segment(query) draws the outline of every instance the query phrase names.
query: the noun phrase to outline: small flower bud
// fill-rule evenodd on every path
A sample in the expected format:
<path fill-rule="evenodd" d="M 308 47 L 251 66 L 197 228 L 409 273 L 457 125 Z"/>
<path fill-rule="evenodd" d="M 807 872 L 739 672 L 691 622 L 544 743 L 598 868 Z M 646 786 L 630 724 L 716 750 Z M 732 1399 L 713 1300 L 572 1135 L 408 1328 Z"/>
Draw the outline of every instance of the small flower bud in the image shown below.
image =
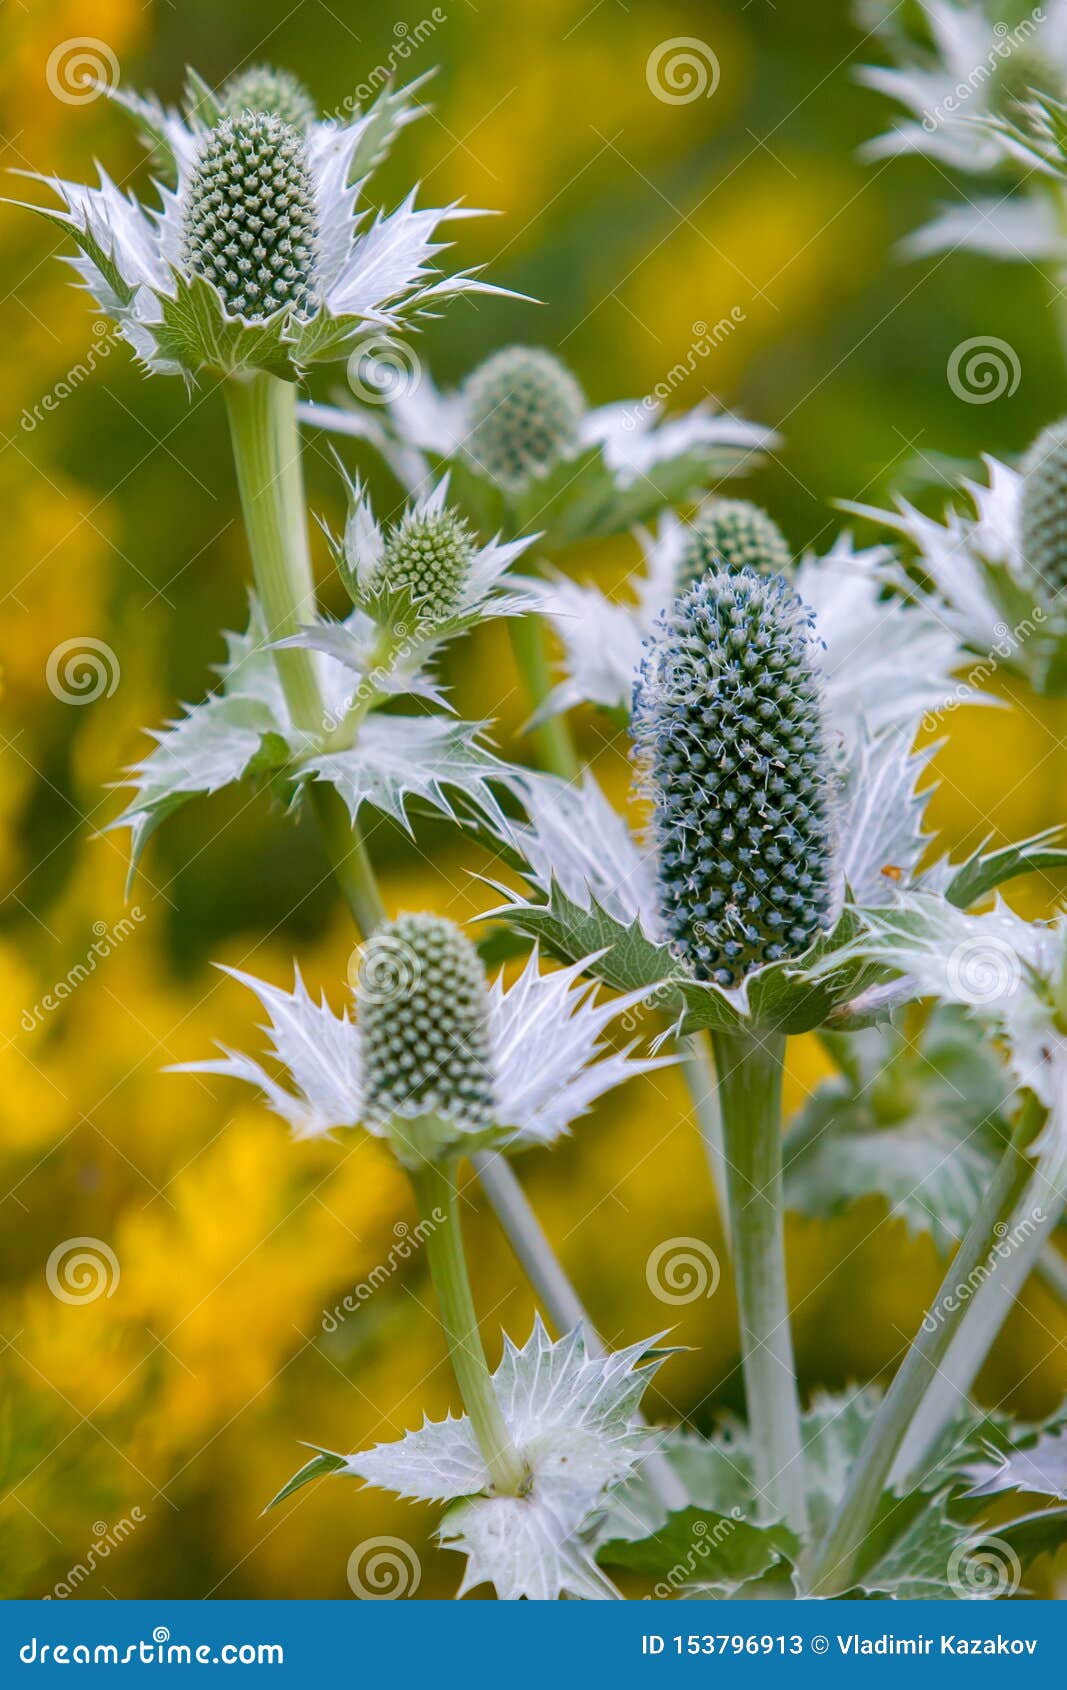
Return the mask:
<path fill-rule="evenodd" d="M 491 1126 L 494 1112 L 494 1089 L 488 1026 L 488 998 L 484 969 L 475 947 L 450 920 L 429 914 L 405 915 L 381 928 L 364 947 L 356 987 L 357 1024 L 361 1042 L 367 1118 L 370 1123 L 393 1129 L 397 1120 L 416 1121 L 427 1117 L 446 1122 L 463 1134 Z M 424 1154 L 432 1155 L 440 1140 L 439 1128 L 428 1132 Z M 417 1135 L 405 1135 L 405 1141 L 420 1149 Z"/>
<path fill-rule="evenodd" d="M 468 430 L 466 446 L 471 457 L 492 479 L 512 490 L 519 490 L 533 478 L 544 474 L 577 449 L 580 425 L 586 409 L 584 396 L 574 377 L 556 357 L 541 349 L 516 346 L 495 353 L 473 372 L 466 383 Z"/>
<path fill-rule="evenodd" d="M 217 287 L 229 311 L 252 320 L 264 320 L 286 305 L 304 311 L 311 307 L 314 278 L 317 223 L 313 188 L 300 132 L 274 115 L 246 110 L 235 118 L 223 120 L 207 135 L 191 182 L 183 229 L 187 264 Z"/>
<path fill-rule="evenodd" d="M 1065 418 L 1045 429 L 1032 444 L 1022 464 L 1023 482 L 1021 505 L 1021 542 L 1024 562 L 1050 602 L 1056 600 L 1067 588 L 1067 422 Z"/>
<path fill-rule="evenodd" d="M 428 628 L 447 621 L 459 608 L 474 556 L 474 538 L 467 524 L 451 509 L 429 512 L 409 511 L 388 534 L 376 574 L 375 595 L 389 619 L 395 623 L 414 622 Z"/>
<path fill-rule="evenodd" d="M 257 64 L 237 73 L 227 81 L 220 92 L 220 118 L 236 118 L 246 111 L 270 114 L 298 130 L 306 130 L 316 118 L 316 107 L 309 93 L 299 79 L 290 72 L 263 64 Z"/>
<path fill-rule="evenodd" d="M 730 573 L 747 568 L 763 575 L 788 574 L 792 561 L 788 544 L 778 526 L 766 512 L 751 502 L 724 498 L 710 500 L 697 514 L 686 533 L 684 550 L 678 573 L 677 589 L 680 594 L 710 570 L 725 570 Z"/>
<path fill-rule="evenodd" d="M 832 876 L 832 786 L 822 718 L 820 677 L 813 658 L 812 614 L 781 578 L 744 571 L 706 574 L 666 611 L 647 645 L 635 692 L 634 741 L 651 787 L 661 909 L 671 947 L 696 979 L 734 987 L 755 967 L 802 954 L 829 920 Z"/>

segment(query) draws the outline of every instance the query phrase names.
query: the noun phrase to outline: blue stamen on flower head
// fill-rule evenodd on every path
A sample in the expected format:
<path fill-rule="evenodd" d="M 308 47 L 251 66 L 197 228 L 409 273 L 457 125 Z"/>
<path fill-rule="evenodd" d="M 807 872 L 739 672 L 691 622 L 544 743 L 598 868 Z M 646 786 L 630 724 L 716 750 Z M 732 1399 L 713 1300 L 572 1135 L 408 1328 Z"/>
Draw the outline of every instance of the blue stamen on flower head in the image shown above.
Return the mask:
<path fill-rule="evenodd" d="M 802 954 L 829 920 L 832 877 L 832 787 L 822 714 L 820 676 L 814 660 L 813 615 L 781 576 L 764 577 L 748 570 L 707 574 L 666 610 L 648 643 L 635 690 L 634 739 L 651 788 L 662 916 L 672 948 L 696 979 L 735 986 L 755 967 Z"/>

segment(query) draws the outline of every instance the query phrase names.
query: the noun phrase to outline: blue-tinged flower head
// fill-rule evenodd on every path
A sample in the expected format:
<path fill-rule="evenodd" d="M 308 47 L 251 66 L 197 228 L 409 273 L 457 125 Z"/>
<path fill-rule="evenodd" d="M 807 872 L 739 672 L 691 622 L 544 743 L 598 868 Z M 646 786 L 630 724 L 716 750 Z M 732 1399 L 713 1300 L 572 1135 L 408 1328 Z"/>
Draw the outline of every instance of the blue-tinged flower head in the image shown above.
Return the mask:
<path fill-rule="evenodd" d="M 307 310 L 314 285 L 317 230 L 314 189 L 307 163 L 305 141 L 300 131 L 273 114 L 246 110 L 219 123 L 207 137 L 191 182 L 183 229 L 188 266 L 216 286 L 230 312 L 255 320 L 267 319 L 284 306 Z"/>
<path fill-rule="evenodd" d="M 792 562 L 789 546 L 780 529 L 767 512 L 749 501 L 716 497 L 702 507 L 685 533 L 684 547 L 677 577 L 677 590 L 681 593 L 710 570 L 735 571 L 746 568 L 768 575 L 788 575 Z"/>
<path fill-rule="evenodd" d="M 364 947 L 356 985 L 357 1025 L 360 1033 L 367 1122 L 388 1128 L 394 1121 L 436 1117 L 467 1133 L 490 1126 L 494 1110 L 494 1089 L 485 973 L 476 949 L 453 922 L 441 917 L 423 913 L 403 916 L 381 928 Z"/>
<path fill-rule="evenodd" d="M 832 869 L 832 789 L 811 613 L 782 577 L 765 577 L 748 569 L 705 575 L 665 612 L 647 644 L 635 691 L 634 745 L 646 771 L 651 791 L 662 919 L 674 951 L 695 978 L 728 987 L 738 985 L 751 969 L 803 953 L 830 918 Z"/>
<path fill-rule="evenodd" d="M 543 349 L 514 346 L 492 355 L 472 372 L 466 384 L 467 450 L 487 475 L 507 488 L 517 490 L 576 451 L 587 402 L 576 380 L 560 359 Z"/>
<path fill-rule="evenodd" d="M 1066 417 L 1045 429 L 1032 444 L 1023 462 L 1023 485 L 1021 503 L 1021 538 L 1023 559 L 1048 600 L 1056 600 L 1067 588 L 1067 421 Z"/>
<path fill-rule="evenodd" d="M 298 78 L 290 72 L 265 64 L 255 64 L 237 73 L 226 82 L 219 97 L 220 118 L 235 118 L 246 111 L 272 114 L 288 125 L 303 130 L 315 120 L 317 111 L 310 94 Z"/>
<path fill-rule="evenodd" d="M 376 595 L 386 603 L 392 620 L 404 622 L 410 617 L 419 625 L 432 627 L 454 616 L 462 603 L 475 554 L 474 536 L 465 521 L 450 507 L 428 510 L 417 507 L 407 512 L 387 535 L 376 574 Z"/>

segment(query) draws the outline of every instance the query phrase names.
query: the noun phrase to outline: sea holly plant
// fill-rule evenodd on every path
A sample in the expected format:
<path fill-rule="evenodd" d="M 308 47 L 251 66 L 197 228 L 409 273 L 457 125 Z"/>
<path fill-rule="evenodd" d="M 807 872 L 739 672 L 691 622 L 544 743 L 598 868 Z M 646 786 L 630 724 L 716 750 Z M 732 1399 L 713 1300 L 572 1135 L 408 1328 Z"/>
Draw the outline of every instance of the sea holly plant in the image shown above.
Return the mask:
<path fill-rule="evenodd" d="M 843 500 L 843 507 L 892 531 L 903 540 L 902 555 L 881 567 L 882 577 L 902 595 L 915 600 L 955 633 L 977 660 L 970 671 L 984 682 L 997 668 L 1022 680 L 1039 695 L 1062 696 L 1067 689 L 1067 531 L 1064 519 L 1064 494 L 1067 487 L 1067 424 L 1061 420 L 1050 425 L 1033 441 L 1017 470 L 991 458 L 985 458 L 986 481 L 962 479 L 963 510 L 950 503 L 939 522 L 900 497 L 891 511 Z"/>
<path fill-rule="evenodd" d="M 542 974 L 535 953 L 513 983 L 488 986 L 477 950 L 446 918 L 421 914 L 386 923 L 366 945 L 356 972 L 354 1021 L 312 1001 L 298 976 L 292 993 L 239 974 L 269 1013 L 272 1057 L 288 1073 L 288 1086 L 272 1078 L 258 1061 L 231 1051 L 182 1070 L 225 1074 L 256 1085 L 300 1138 L 360 1125 L 388 1144 L 411 1178 L 426 1236 L 426 1251 L 466 1415 L 411 1432 L 399 1443 L 342 1459 L 322 1450 L 280 1494 L 328 1471 L 348 1472 L 412 1497 L 453 1503 L 441 1526 L 441 1540 L 469 1557 L 462 1589 L 491 1581 L 502 1598 L 613 1595 L 588 1543 L 608 1489 L 624 1480 L 655 1447 L 655 1437 L 636 1420 L 636 1407 L 659 1360 L 646 1342 L 608 1356 L 591 1355 L 580 1327 L 554 1345 L 539 1322 L 521 1351 L 508 1343 L 496 1375 L 489 1374 L 477 1322 L 460 1232 L 457 1177 L 460 1158 L 553 1143 L 604 1092 L 669 1060 L 603 1048 L 603 1034 L 637 999 L 633 995 L 599 1003 L 580 966 Z"/>
<path fill-rule="evenodd" d="M 857 20 L 893 63 L 863 66 L 858 79 L 898 105 L 890 128 L 864 149 L 873 160 L 912 154 L 926 156 L 945 171 L 984 178 L 985 189 L 969 188 L 961 203 L 944 205 L 933 220 L 908 238 L 904 250 L 910 257 L 964 248 L 1006 261 L 1062 263 L 1067 257 L 1062 187 L 1047 156 L 1064 132 L 1060 100 L 1067 91 L 1067 20 L 1061 0 L 1033 8 L 1008 8 L 981 0 L 921 0 L 906 12 L 876 0 L 859 0 Z"/>

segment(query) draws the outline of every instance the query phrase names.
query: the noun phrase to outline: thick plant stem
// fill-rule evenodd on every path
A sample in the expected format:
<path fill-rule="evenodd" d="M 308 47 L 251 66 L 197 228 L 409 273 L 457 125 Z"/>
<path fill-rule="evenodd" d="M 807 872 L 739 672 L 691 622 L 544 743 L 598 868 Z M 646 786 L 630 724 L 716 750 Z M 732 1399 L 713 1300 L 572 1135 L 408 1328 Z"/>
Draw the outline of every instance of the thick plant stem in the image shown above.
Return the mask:
<path fill-rule="evenodd" d="M 925 1474 L 930 1450 L 962 1408 L 968 1403 L 973 1383 L 1032 1271 L 1040 1278 L 1043 1263 L 1063 1261 L 1047 1242 L 1062 1214 L 1067 1176 L 1067 1163 L 1062 1159 L 1055 1163 L 1033 1165 L 1029 1179 L 1004 1222 L 999 1241 L 996 1271 L 983 1279 L 965 1311 L 937 1373 L 912 1420 L 889 1478 L 908 1484 Z M 1050 1287 L 1062 1296 L 1060 1283 Z"/>
<path fill-rule="evenodd" d="M 800 1534 L 807 1530 L 807 1511 L 803 1457 L 785 1267 L 782 1189 L 781 1094 L 785 1036 L 737 1031 L 712 1035 L 721 1107 L 733 1260 L 738 1301 L 744 1380 L 757 1487 L 769 1512 L 781 1515 Z"/>
<path fill-rule="evenodd" d="M 689 1092 L 710 1172 L 726 1243 L 730 1247 L 730 1213 L 727 1195 L 727 1176 L 717 1078 L 705 1035 L 698 1032 L 679 1041 L 681 1056 L 680 1066 Z"/>
<path fill-rule="evenodd" d="M 425 1228 L 425 1247 L 456 1380 L 495 1491 L 503 1495 L 519 1495 L 529 1479 L 527 1469 L 514 1447 L 492 1385 L 474 1309 L 458 1216 L 455 1168 L 427 1164 L 412 1176 L 421 1221 Z"/>
<path fill-rule="evenodd" d="M 932 1307 L 928 1310 L 867 1435 L 845 1493 L 815 1561 L 811 1582 L 812 1594 L 829 1596 L 848 1588 L 860 1571 L 865 1542 L 877 1515 L 885 1486 L 917 1410 L 931 1387 L 960 1328 L 974 1288 L 995 1273 L 1000 1261 L 998 1248 L 1005 1233 L 1003 1216 L 1011 1214 L 1033 1176 L 1033 1165 L 1025 1153 L 1038 1128 L 1043 1110 L 1029 1102 L 945 1277 Z M 976 1370 L 985 1356 L 976 1357 Z"/>
<path fill-rule="evenodd" d="M 256 588 L 269 639 L 278 640 L 294 635 L 315 617 L 315 592 L 308 547 L 295 387 L 266 373 L 230 378 L 225 389 L 241 504 L 251 553 Z M 385 917 L 361 833 L 350 819 L 338 794 L 320 783 L 312 783 L 310 797 L 334 871 L 359 929 L 366 938 Z M 326 725 L 326 711 L 312 652 L 289 648 L 274 653 L 292 724 L 311 736 L 321 736 Z"/>
<path fill-rule="evenodd" d="M 510 638 L 517 667 L 524 683 L 531 708 L 535 711 L 550 694 L 552 683 L 544 626 L 538 616 L 532 614 L 509 618 Z M 570 781 L 577 778 L 581 769 L 564 715 L 556 715 L 532 730 L 531 737 L 539 767 Z"/>

